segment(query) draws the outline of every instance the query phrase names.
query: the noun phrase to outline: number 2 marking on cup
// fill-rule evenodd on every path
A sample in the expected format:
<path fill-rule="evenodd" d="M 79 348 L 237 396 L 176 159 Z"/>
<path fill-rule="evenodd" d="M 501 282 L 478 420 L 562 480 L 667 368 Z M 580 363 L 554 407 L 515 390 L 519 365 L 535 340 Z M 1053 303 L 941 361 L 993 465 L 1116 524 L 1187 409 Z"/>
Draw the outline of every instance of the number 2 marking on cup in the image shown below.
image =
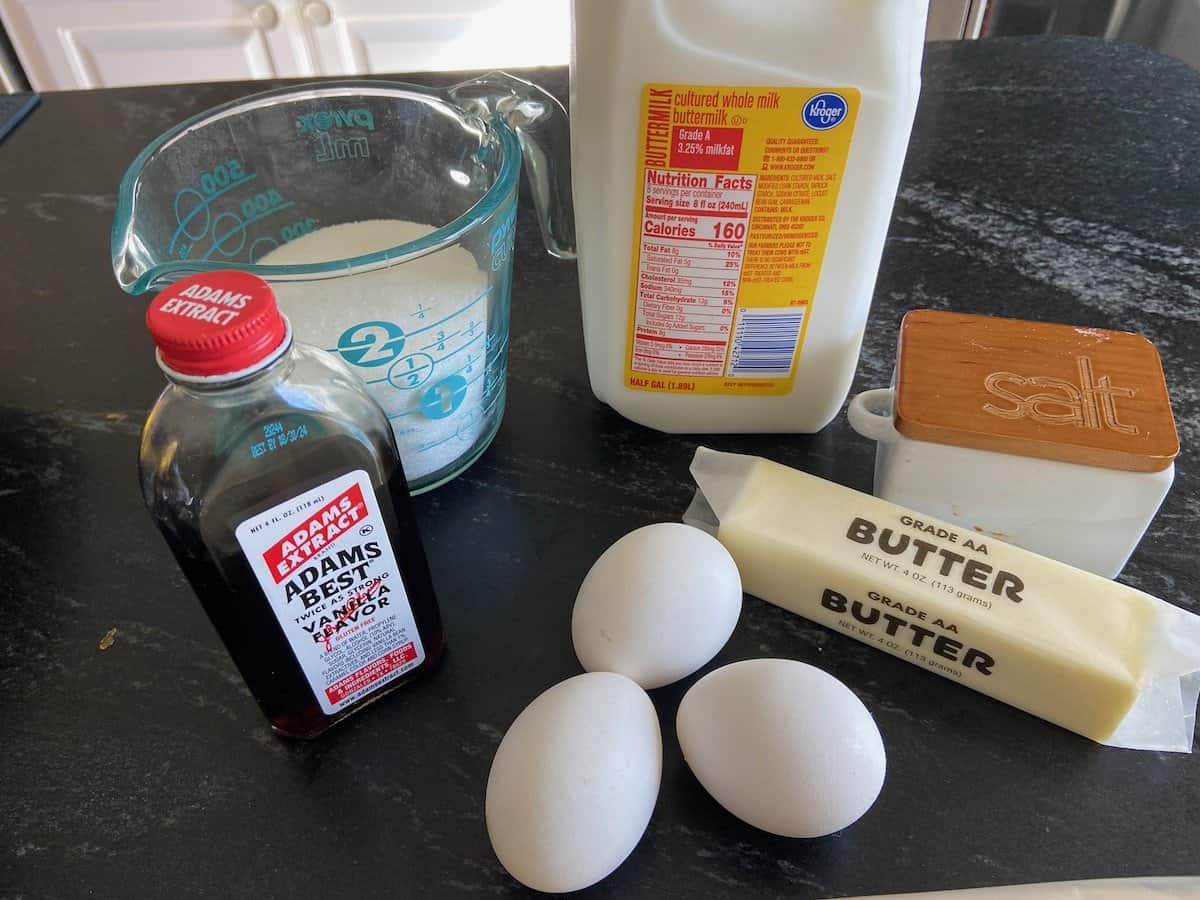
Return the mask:
<path fill-rule="evenodd" d="M 362 367 L 371 367 L 383 365 L 395 359 L 402 351 L 404 344 L 404 332 L 392 322 L 374 321 L 357 324 L 343 332 L 338 341 L 337 350 L 350 364 Z"/>

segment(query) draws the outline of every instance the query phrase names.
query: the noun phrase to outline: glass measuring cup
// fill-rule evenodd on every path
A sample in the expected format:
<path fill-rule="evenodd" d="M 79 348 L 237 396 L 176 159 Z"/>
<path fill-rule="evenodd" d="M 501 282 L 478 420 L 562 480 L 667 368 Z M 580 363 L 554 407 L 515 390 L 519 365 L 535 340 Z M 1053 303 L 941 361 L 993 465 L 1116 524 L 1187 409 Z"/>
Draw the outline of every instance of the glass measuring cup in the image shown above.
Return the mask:
<path fill-rule="evenodd" d="M 523 155 L 546 249 L 555 256 L 573 258 L 575 239 L 570 195 L 569 136 L 565 111 L 555 98 L 529 82 L 498 72 L 439 91 L 394 82 L 351 80 L 288 87 L 237 100 L 195 116 L 160 136 L 140 153 L 121 180 L 112 236 L 112 268 L 122 288 L 133 294 L 159 290 L 176 280 L 205 270 L 239 268 L 270 281 L 298 339 L 337 353 L 361 376 L 390 417 L 412 490 L 425 491 L 456 476 L 488 448 L 503 415 L 519 161 Z"/>

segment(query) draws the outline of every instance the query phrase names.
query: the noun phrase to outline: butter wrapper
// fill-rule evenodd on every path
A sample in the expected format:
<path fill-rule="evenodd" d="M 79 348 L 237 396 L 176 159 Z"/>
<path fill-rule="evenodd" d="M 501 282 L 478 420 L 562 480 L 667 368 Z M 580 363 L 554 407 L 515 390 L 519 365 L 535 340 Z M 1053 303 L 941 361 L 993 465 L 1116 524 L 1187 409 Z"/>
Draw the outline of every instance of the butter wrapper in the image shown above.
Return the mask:
<path fill-rule="evenodd" d="M 1200 878 L 1188 876 L 1168 877 L 1122 878 L 1028 884 L 902 894 L 876 895 L 872 900 L 1200 900 Z M 869 900 L 860 896 L 844 900 Z"/>
<path fill-rule="evenodd" d="M 758 457 L 723 453 L 700 447 L 690 467 L 699 489 L 683 521 L 715 534 L 735 558 L 746 592 L 1103 744 L 1134 749 L 1191 752 L 1200 682 L 1200 617 L 1137 590 L 980 534 Z"/>

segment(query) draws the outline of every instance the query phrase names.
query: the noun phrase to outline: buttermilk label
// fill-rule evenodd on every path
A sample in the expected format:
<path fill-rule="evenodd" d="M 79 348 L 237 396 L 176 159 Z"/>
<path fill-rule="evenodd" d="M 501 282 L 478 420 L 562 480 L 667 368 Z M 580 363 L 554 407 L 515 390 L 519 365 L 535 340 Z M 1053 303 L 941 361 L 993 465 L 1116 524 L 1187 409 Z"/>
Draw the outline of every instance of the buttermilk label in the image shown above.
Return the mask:
<path fill-rule="evenodd" d="M 425 658 L 399 569 L 369 476 L 361 470 L 340 476 L 244 520 L 236 529 L 237 539 L 324 713 L 332 714 L 380 688 L 421 663 Z"/>
<path fill-rule="evenodd" d="M 792 392 L 851 143 L 860 94 L 856 87 L 746 86 L 651 83 L 643 86 L 639 123 L 624 383 L 632 389 L 672 393 L 779 396 Z M 835 307 L 823 314 L 842 315 Z"/>

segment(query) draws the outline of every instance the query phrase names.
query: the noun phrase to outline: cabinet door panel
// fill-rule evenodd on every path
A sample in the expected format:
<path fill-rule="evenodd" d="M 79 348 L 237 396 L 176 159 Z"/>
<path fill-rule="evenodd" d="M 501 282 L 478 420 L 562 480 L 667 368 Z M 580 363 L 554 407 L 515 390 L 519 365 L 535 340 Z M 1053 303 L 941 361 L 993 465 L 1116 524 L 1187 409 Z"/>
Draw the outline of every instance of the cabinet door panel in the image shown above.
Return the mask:
<path fill-rule="evenodd" d="M 255 28 L 203 24 L 182 26 L 152 25 L 130 27 L 114 26 L 61 28 L 59 34 L 78 85 L 86 88 L 125 85 L 273 77 L 277 73 L 268 44 L 262 32 Z"/>
<path fill-rule="evenodd" d="M 256 78 L 302 74 L 288 36 L 294 29 L 288 27 L 289 0 L 260 3 L 246 0 L 39 0 L 0 0 L 0 11 L 18 54 L 36 90 L 119 86 L 152 83 Z M 261 7 L 257 23 L 254 10 Z"/>
<path fill-rule="evenodd" d="M 324 0 L 332 15 L 328 25 L 310 27 L 321 69 L 326 74 L 365 74 L 566 64 L 569 56 L 569 0 L 444 0 L 435 4 L 416 0 Z"/>

